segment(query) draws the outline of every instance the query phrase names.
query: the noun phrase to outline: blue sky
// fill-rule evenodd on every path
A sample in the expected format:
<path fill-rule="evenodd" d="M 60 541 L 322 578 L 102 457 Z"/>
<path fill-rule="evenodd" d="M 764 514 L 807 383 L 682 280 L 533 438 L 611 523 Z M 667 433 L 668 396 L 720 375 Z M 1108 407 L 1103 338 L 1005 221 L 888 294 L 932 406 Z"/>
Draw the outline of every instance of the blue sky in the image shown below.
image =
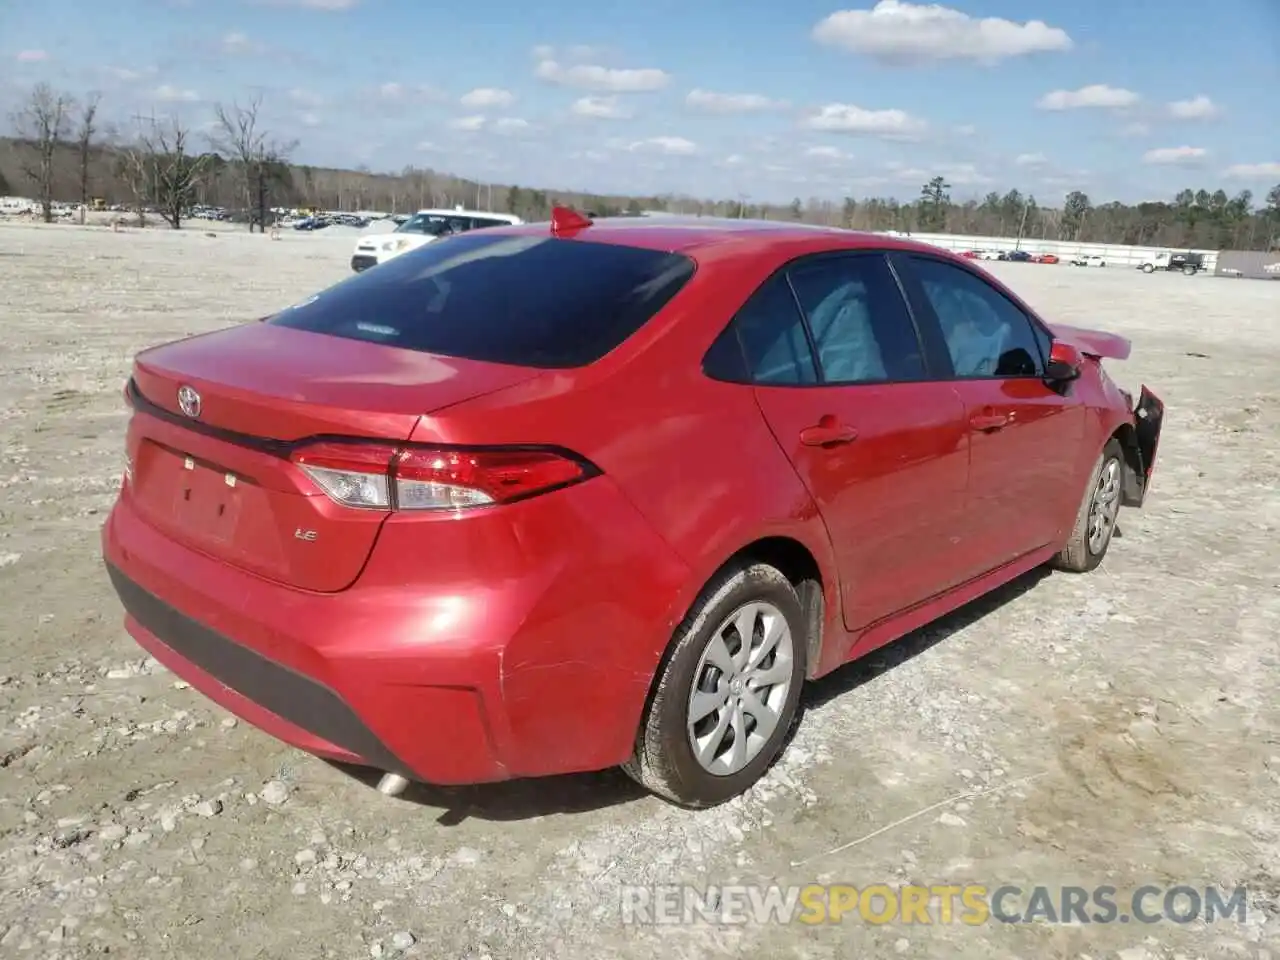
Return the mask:
<path fill-rule="evenodd" d="M 934 173 L 948 177 L 956 199 L 1016 187 L 1054 205 L 1069 189 L 1084 189 L 1094 201 L 1156 199 L 1188 186 L 1264 192 L 1280 180 L 1280 128 L 1273 109 L 1280 82 L 1280 4 L 1274 0 L 1070 0 L 950 0 L 943 6 L 899 0 L 657 0 L 623 4 L 602 0 L 504 0 L 446 4 L 408 0 L 0 0 L 0 105 L 7 116 L 33 82 L 46 80 L 70 92 L 101 90 L 105 111 L 125 134 L 138 113 L 177 113 L 195 129 L 208 122 L 212 103 L 260 96 L 272 132 L 297 143 L 298 162 L 394 171 L 411 164 L 497 182 L 635 193 L 674 192 L 752 200 L 879 195 L 912 198 Z"/>

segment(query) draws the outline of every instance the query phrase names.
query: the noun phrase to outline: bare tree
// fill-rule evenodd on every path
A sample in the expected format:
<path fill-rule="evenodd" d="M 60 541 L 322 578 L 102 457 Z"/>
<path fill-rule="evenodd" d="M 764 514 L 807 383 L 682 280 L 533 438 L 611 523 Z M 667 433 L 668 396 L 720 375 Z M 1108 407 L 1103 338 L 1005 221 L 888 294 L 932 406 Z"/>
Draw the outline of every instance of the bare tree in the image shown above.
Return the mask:
<path fill-rule="evenodd" d="M 90 200 L 90 164 L 95 136 L 98 132 L 96 120 L 101 98 L 99 92 L 90 92 L 80 106 L 76 138 L 78 158 L 81 213 L 81 221 L 83 225 Z"/>
<path fill-rule="evenodd" d="M 56 91 L 46 83 L 40 83 L 32 91 L 26 103 L 12 118 L 15 129 L 23 147 L 20 170 L 36 185 L 44 222 L 51 223 L 55 180 L 55 161 L 60 147 L 68 136 L 70 114 L 75 102 L 70 96 Z"/>
<path fill-rule="evenodd" d="M 139 127 L 134 144 L 125 150 L 123 156 L 123 176 L 128 182 L 141 218 L 146 207 L 153 207 L 173 229 L 179 229 L 196 197 L 211 160 L 210 155 L 194 155 L 189 152 L 190 132 L 176 116 L 161 120 L 152 116 L 138 118 Z"/>
<path fill-rule="evenodd" d="M 269 200 L 274 189 L 290 186 L 291 172 L 288 163 L 288 155 L 296 146 L 296 142 L 282 143 L 274 139 L 262 126 L 260 118 L 262 96 L 256 96 L 246 107 L 233 102 L 229 109 L 220 104 L 215 107 L 217 131 L 211 139 L 213 148 L 238 168 L 246 206 L 256 213 L 250 217 L 250 232 L 256 223 L 262 233 L 266 231 Z"/>

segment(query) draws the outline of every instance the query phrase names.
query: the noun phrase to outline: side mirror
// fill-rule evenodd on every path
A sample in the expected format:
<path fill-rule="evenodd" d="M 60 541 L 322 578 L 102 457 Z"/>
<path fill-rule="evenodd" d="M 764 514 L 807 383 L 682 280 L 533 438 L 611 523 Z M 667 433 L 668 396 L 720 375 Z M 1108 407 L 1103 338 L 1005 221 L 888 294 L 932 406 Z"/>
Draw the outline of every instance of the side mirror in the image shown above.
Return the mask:
<path fill-rule="evenodd" d="M 1081 374 L 1083 356 L 1077 348 L 1067 343 L 1055 340 L 1052 344 L 1045 374 L 1046 380 L 1056 383 L 1066 383 L 1078 378 Z"/>

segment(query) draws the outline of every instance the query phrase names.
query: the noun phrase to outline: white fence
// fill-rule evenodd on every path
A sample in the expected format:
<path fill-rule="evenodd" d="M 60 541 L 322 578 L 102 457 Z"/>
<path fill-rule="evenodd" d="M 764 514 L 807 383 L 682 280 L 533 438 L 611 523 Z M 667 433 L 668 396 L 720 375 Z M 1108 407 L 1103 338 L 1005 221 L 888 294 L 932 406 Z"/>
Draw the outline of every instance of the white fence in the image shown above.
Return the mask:
<path fill-rule="evenodd" d="M 1066 242 L 1023 238 L 1020 243 L 1015 238 L 941 234 L 911 233 L 911 239 L 954 251 L 977 250 L 1009 251 L 1019 249 L 1032 253 L 1052 253 L 1066 261 L 1078 255 L 1097 255 L 1102 257 L 1108 266 L 1135 268 L 1160 252 L 1186 252 L 1184 248 L 1140 247 L 1116 244 Z M 1216 266 L 1218 251 L 1195 250 L 1204 255 L 1205 272 L 1212 272 Z"/>

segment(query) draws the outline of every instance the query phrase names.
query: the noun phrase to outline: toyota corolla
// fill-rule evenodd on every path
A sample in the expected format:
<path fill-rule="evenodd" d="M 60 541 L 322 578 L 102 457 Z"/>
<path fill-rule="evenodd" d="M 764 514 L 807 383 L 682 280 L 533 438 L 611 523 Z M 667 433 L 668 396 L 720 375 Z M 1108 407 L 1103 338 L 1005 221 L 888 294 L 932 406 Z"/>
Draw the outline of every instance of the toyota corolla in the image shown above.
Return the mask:
<path fill-rule="evenodd" d="M 1105 558 L 1121 506 L 1141 507 L 1151 482 L 1164 406 L 1145 386 L 1136 399 L 1109 378 L 1102 361 L 1129 355 L 1125 338 L 1053 323 L 965 258 L 905 239 L 768 222 L 583 217 L 557 209 L 551 223 L 483 229 L 407 253 L 265 319 L 141 351 L 124 392 L 132 408 L 121 491 L 102 533 L 105 561 L 135 641 L 213 701 L 286 742 L 319 756 L 378 768 L 387 794 L 415 781 L 456 785 L 621 766 L 645 787 L 685 807 L 714 805 L 747 790 L 778 757 L 801 710 L 802 686 L 1036 567 L 1088 572 Z"/>

